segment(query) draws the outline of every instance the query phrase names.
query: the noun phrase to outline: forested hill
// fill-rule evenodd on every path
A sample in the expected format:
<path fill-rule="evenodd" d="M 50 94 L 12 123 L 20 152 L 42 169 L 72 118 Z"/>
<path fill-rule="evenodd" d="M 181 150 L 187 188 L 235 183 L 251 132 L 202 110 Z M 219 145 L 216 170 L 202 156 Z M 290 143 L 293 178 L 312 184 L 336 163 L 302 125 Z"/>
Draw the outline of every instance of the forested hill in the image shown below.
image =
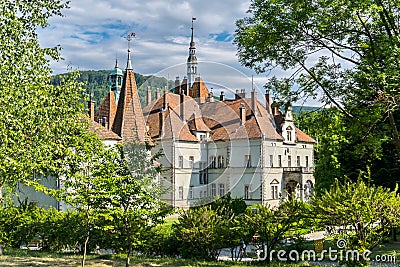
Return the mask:
<path fill-rule="evenodd" d="M 83 82 L 86 93 L 88 96 L 91 92 L 97 109 L 109 91 L 109 83 L 107 82 L 107 78 L 111 70 L 90 70 L 88 71 L 80 71 L 80 76 L 78 79 L 79 82 Z M 147 89 L 149 85 L 152 89 L 152 97 L 154 100 L 155 96 L 156 88 L 160 88 L 161 92 L 167 84 L 167 79 L 153 76 L 146 76 L 136 73 L 135 72 L 135 77 L 137 85 L 139 91 L 139 95 L 142 106 L 144 106 Z M 63 74 L 53 76 L 52 84 L 59 84 L 60 80 L 60 75 L 65 75 Z M 173 81 L 169 81 L 169 85 L 172 85 Z"/>
<path fill-rule="evenodd" d="M 96 111 L 109 91 L 109 84 L 107 81 L 107 77 L 111 70 L 90 70 L 88 71 L 80 71 L 80 76 L 78 79 L 79 82 L 83 82 L 85 90 L 87 97 L 91 92 L 95 103 Z M 152 91 L 152 99 L 155 99 L 156 93 L 156 89 L 160 87 L 160 92 L 162 95 L 162 90 L 167 84 L 167 79 L 154 76 L 146 76 L 136 73 L 135 72 L 135 77 L 137 85 L 139 91 L 139 95 L 142 106 L 144 107 L 146 99 L 147 88 L 150 84 Z M 318 108 L 303 106 L 293 106 L 293 112 L 298 114 L 302 111 L 310 111 L 318 109 Z M 55 75 L 52 80 L 52 84 L 60 84 L 60 75 Z M 173 84 L 173 81 L 169 81 L 168 85 L 170 88 Z"/>

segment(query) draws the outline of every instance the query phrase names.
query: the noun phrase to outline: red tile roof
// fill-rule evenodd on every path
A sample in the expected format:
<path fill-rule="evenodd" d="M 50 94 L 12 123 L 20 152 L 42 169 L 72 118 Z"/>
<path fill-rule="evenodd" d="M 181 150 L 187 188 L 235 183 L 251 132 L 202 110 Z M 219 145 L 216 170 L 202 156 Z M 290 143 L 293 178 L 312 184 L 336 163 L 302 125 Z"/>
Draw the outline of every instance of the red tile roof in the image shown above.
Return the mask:
<path fill-rule="evenodd" d="M 210 130 L 204 122 L 201 116 L 197 116 L 196 113 L 193 113 L 193 114 L 190 118 L 188 122 L 188 125 L 191 132 L 195 131 L 210 132 Z"/>
<path fill-rule="evenodd" d="M 108 126 L 108 130 L 111 130 L 113 126 L 114 121 L 117 109 L 117 104 L 116 104 L 114 92 L 110 91 L 109 93 L 104 100 L 96 113 L 95 117 L 95 121 L 97 122 L 104 117 L 106 117 Z"/>
<path fill-rule="evenodd" d="M 311 137 L 296 127 L 296 133 L 297 141 L 304 142 L 312 143 L 316 143 L 316 141 Z"/>
<path fill-rule="evenodd" d="M 99 123 L 90 120 L 89 123 L 89 130 L 96 134 L 100 139 L 107 140 L 122 140 L 122 138 L 113 132 L 100 125 Z"/>
<path fill-rule="evenodd" d="M 137 87 L 133 71 L 128 69 L 125 73 L 119 99 L 118 105 L 114 122 L 112 129 L 113 131 L 123 138 L 123 140 L 137 140 L 141 142 L 144 142 L 146 138 L 146 130 L 144 118 L 141 106 L 139 99 Z"/>

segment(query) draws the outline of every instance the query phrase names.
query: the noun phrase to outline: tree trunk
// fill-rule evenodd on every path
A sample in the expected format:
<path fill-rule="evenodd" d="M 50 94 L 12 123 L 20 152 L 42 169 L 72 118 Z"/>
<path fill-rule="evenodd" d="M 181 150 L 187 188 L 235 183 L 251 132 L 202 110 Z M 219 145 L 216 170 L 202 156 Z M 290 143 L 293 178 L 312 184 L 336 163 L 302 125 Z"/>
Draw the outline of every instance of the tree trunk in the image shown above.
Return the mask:
<path fill-rule="evenodd" d="M 87 221 L 86 226 L 86 238 L 84 244 L 84 251 L 83 255 L 82 262 L 81 266 L 83 267 L 85 266 L 85 262 L 87 253 L 87 247 L 90 235 L 89 222 L 90 215 L 88 210 L 86 210 L 86 217 Z"/>
<path fill-rule="evenodd" d="M 4 248 L 2 243 L 0 243 L 0 256 L 4 254 Z"/>
<path fill-rule="evenodd" d="M 83 255 L 82 262 L 81 266 L 83 267 L 85 266 L 85 262 L 87 253 L 87 246 L 89 239 L 89 233 L 87 233 L 87 234 L 84 245 L 84 251 Z"/>
<path fill-rule="evenodd" d="M 128 220 L 127 218 L 125 222 L 126 224 L 126 229 L 128 245 L 128 251 L 126 261 L 126 267 L 129 267 L 130 265 L 130 258 L 132 251 L 132 245 L 130 232 L 130 228 L 128 224 Z"/>

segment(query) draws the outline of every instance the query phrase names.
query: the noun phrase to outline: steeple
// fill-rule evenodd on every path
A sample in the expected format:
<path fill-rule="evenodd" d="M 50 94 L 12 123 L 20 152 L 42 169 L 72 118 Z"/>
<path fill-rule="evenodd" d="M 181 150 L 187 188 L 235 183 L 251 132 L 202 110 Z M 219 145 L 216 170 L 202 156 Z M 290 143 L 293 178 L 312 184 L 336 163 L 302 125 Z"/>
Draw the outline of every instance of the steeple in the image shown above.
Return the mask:
<path fill-rule="evenodd" d="M 197 58 L 195 54 L 195 50 L 196 50 L 195 46 L 194 37 L 194 28 L 193 23 L 196 18 L 192 17 L 191 37 L 190 45 L 189 50 L 189 56 L 187 62 L 187 71 L 188 83 L 191 88 L 197 76 L 197 68 L 198 64 L 197 62 Z"/>
<path fill-rule="evenodd" d="M 112 129 L 115 133 L 122 137 L 123 141 L 135 141 L 144 142 L 146 137 L 146 130 L 143 112 L 141 107 L 135 78 L 130 59 L 130 41 L 136 35 L 132 33 L 127 36 L 129 44 L 128 47 L 128 55 L 126 71 L 123 79 L 122 86 L 114 122 Z"/>
<path fill-rule="evenodd" d="M 130 43 L 132 39 L 136 37 L 135 33 L 131 33 L 129 34 L 128 34 L 126 38 L 128 41 L 128 54 L 126 70 L 132 70 L 132 67 L 130 55 L 131 50 L 130 49 Z"/>
<path fill-rule="evenodd" d="M 123 72 L 118 66 L 118 59 L 116 58 L 115 62 L 115 66 L 108 76 L 108 81 L 110 85 L 110 91 L 114 93 L 114 97 L 117 102 L 118 102 L 119 96 L 121 89 L 123 76 Z"/>

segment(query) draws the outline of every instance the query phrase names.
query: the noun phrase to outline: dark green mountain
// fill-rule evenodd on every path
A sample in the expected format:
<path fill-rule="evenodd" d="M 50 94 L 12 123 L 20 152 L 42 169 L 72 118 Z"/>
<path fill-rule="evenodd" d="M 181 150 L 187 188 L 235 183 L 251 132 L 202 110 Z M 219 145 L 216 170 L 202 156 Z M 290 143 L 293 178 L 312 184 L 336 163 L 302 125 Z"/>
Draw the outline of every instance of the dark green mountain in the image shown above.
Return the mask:
<path fill-rule="evenodd" d="M 82 82 L 85 90 L 84 94 L 83 99 L 88 99 L 89 95 L 92 94 L 92 98 L 94 102 L 95 100 L 96 111 L 108 93 L 109 91 L 109 84 L 107 78 L 111 70 L 91 70 L 87 71 L 80 71 L 80 76 L 77 81 Z M 169 89 L 174 85 L 173 81 L 167 81 L 167 79 L 154 76 L 146 76 L 136 73 L 135 72 L 135 77 L 139 93 L 140 100 L 143 108 L 146 101 L 147 87 L 150 86 L 152 90 L 152 99 L 155 99 L 156 93 L 156 89 L 160 88 L 161 95 L 163 90 L 167 84 Z M 316 107 L 302 106 L 293 106 L 293 112 L 296 114 L 300 114 L 301 111 L 311 111 L 321 109 Z M 60 84 L 60 76 L 66 74 L 61 74 L 53 77 L 52 84 Z M 214 97 L 217 99 L 219 97 Z"/>
<path fill-rule="evenodd" d="M 85 96 L 82 98 L 87 98 L 91 93 L 93 101 L 95 101 L 96 109 L 99 107 L 103 100 L 109 92 L 109 84 L 107 78 L 111 70 L 91 70 L 87 71 L 80 71 L 80 76 L 77 81 L 82 82 L 85 90 Z M 160 88 L 161 94 L 164 87 L 168 85 L 169 87 L 173 85 L 172 81 L 167 82 L 167 79 L 153 76 L 146 76 L 136 73 L 135 72 L 135 77 L 139 93 L 139 95 L 142 106 L 144 106 L 146 99 L 147 87 L 150 86 L 152 90 L 152 97 L 154 100 L 156 93 L 156 89 Z M 60 77 L 66 74 L 61 74 L 53 77 L 52 84 L 60 84 Z"/>

